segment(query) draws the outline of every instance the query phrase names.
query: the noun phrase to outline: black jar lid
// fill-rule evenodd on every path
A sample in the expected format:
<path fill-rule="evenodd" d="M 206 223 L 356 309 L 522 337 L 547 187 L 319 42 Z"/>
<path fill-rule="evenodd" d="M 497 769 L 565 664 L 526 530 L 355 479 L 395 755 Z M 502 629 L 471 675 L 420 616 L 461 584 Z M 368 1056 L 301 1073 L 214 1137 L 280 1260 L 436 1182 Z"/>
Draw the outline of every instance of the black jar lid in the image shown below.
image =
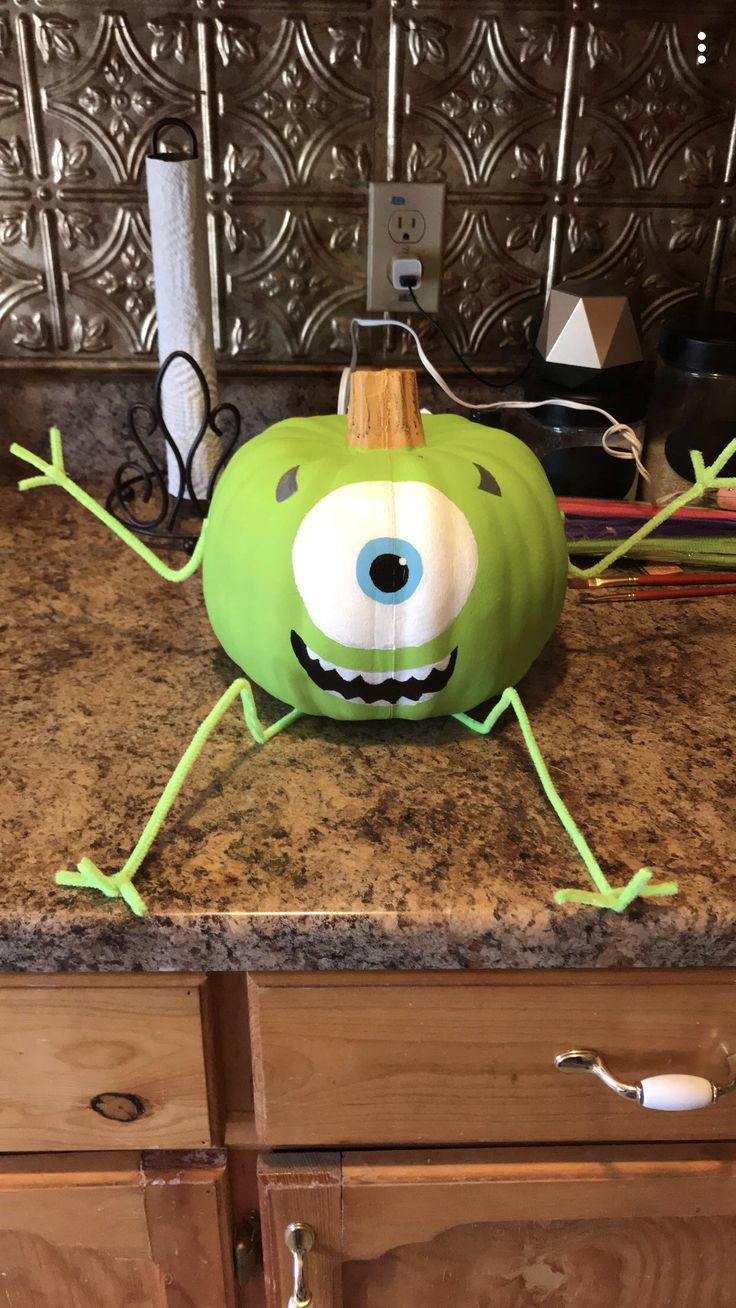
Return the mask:
<path fill-rule="evenodd" d="M 601 414 L 590 409 L 574 410 L 555 400 L 566 399 L 601 408 L 612 414 L 617 421 L 635 424 L 643 421 L 647 408 L 650 389 L 650 369 L 644 364 L 623 365 L 624 376 L 620 376 L 613 388 L 608 377 L 602 385 L 590 384 L 573 391 L 562 390 L 561 394 L 555 390 L 542 370 L 531 366 L 523 382 L 523 399 L 530 401 L 548 401 L 531 411 L 534 418 L 545 426 L 553 428 L 599 429 L 607 423 Z"/>
<path fill-rule="evenodd" d="M 658 349 L 661 358 L 687 371 L 736 375 L 736 313 L 721 311 L 706 311 L 693 309 L 689 312 L 680 312 L 665 319 L 661 326 Z"/>

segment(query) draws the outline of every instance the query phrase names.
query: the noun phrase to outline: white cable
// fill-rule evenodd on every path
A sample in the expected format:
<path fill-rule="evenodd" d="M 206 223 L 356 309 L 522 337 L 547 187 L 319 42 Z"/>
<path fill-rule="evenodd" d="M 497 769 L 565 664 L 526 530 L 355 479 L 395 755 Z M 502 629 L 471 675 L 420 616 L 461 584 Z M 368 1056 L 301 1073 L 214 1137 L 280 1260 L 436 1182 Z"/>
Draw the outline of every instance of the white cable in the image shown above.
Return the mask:
<path fill-rule="evenodd" d="M 356 366 L 358 349 L 357 327 L 396 327 L 407 332 L 413 337 L 420 360 L 426 370 L 449 398 L 462 407 L 478 410 L 489 410 L 502 408 L 531 409 L 552 404 L 571 409 L 596 412 L 608 420 L 609 424 L 602 437 L 603 448 L 611 457 L 629 460 L 633 460 L 640 476 L 647 482 L 652 479 L 641 461 L 644 445 L 629 424 L 617 421 L 612 414 L 598 406 L 556 397 L 537 401 L 515 400 L 504 400 L 482 403 L 469 402 L 455 394 L 426 355 L 416 330 L 407 323 L 392 319 L 353 318 L 351 322 L 352 352 L 349 369 L 343 370 L 338 397 L 338 413 L 347 413 L 350 377 Z M 627 448 L 619 448 L 608 443 L 617 435 Z"/>
<path fill-rule="evenodd" d="M 337 413 L 343 415 L 347 413 L 348 397 L 352 367 L 343 367 L 341 374 L 338 393 Z"/>

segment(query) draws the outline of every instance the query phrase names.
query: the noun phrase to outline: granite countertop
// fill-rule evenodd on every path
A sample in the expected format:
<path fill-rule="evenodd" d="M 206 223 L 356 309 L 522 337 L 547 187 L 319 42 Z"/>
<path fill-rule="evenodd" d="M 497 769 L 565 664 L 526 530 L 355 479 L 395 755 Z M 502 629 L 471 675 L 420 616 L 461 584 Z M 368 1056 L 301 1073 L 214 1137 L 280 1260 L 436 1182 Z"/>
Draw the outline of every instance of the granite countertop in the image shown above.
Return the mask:
<path fill-rule="evenodd" d="M 453 721 L 349 725 L 305 717 L 261 749 L 252 745 L 235 708 L 212 739 L 137 879 L 150 915 L 137 920 L 121 902 L 54 887 L 53 873 L 87 855 L 108 872 L 120 867 L 196 726 L 236 673 L 207 626 L 199 579 L 169 587 L 57 490 L 28 494 L 0 491 L 3 551 L 1 616 L 7 677 L 2 698 L 3 777 L 0 931 L 0 968 L 5 971 L 359 968 L 491 968 L 733 965 L 736 961 L 736 827 L 734 726 L 735 604 L 728 600 L 593 607 L 569 599 L 558 631 L 520 689 L 553 777 L 615 885 L 642 864 L 681 882 L 678 898 L 633 905 L 624 915 L 552 903 L 555 887 L 587 884 L 585 872 L 544 800 L 511 717 L 490 738 L 476 737 Z M 267 722 L 284 710 L 263 694 L 258 708 Z"/>

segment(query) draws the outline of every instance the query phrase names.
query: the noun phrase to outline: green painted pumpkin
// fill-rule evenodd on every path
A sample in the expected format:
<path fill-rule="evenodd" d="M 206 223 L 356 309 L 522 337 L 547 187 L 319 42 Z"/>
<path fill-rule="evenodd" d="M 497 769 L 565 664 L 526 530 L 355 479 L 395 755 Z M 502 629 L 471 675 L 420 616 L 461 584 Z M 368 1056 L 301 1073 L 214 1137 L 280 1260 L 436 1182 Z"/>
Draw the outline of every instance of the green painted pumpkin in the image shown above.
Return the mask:
<path fill-rule="evenodd" d="M 209 514 L 203 564 L 204 596 L 213 630 L 227 653 L 245 674 L 278 698 L 307 713 L 341 719 L 401 717 L 415 719 L 466 711 L 520 680 L 546 643 L 560 616 L 566 583 L 567 553 L 560 511 L 538 460 L 525 445 L 506 432 L 486 428 L 455 415 L 419 415 L 415 373 L 404 370 L 353 374 L 350 415 L 284 420 L 255 437 L 236 454 L 218 483 Z"/>

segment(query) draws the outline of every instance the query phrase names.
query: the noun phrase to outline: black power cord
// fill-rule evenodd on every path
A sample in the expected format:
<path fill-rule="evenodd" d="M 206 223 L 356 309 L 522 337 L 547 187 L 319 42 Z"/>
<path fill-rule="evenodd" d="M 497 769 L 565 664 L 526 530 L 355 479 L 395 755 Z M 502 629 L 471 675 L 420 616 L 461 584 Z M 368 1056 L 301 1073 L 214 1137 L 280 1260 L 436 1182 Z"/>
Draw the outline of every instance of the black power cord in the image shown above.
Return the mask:
<path fill-rule="evenodd" d="M 529 358 L 522 369 L 515 375 L 502 381 L 493 381 L 489 380 L 474 370 L 466 361 L 456 347 L 442 324 L 430 315 L 419 302 L 415 294 L 416 278 L 409 276 L 401 276 L 399 280 L 402 286 L 407 289 L 415 306 L 426 320 L 430 322 L 440 333 L 459 362 L 468 374 L 482 384 L 492 389 L 505 389 L 517 383 L 526 373 L 531 365 L 533 354 L 530 354 Z"/>

